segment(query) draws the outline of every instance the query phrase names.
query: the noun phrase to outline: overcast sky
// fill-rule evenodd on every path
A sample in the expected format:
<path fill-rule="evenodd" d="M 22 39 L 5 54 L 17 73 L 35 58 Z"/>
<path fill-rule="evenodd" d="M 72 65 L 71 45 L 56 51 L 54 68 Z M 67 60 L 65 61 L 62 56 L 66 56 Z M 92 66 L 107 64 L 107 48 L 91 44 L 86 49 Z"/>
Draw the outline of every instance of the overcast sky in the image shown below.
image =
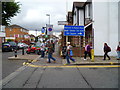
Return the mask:
<path fill-rule="evenodd" d="M 16 15 L 18 16 L 13 17 L 11 23 L 12 24 L 16 24 L 21 26 L 27 29 L 32 30 L 36 30 L 34 29 L 41 30 L 42 27 L 49 23 L 49 17 L 45 15 L 48 14 L 50 14 L 50 23 L 53 24 L 53 28 L 54 32 L 60 32 L 63 28 L 63 26 L 58 25 L 58 21 L 66 21 L 66 15 L 68 11 L 72 11 L 73 3 L 73 1 L 87 1 L 85 0 L 14 0 L 18 2 L 18 1 L 22 4 L 21 7 L 21 12 Z"/>

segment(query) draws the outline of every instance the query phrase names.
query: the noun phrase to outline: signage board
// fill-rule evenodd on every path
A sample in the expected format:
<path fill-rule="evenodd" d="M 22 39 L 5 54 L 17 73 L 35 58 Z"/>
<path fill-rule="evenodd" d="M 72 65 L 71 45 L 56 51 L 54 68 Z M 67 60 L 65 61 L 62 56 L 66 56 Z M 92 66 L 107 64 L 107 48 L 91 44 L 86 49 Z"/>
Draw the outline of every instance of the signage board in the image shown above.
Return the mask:
<path fill-rule="evenodd" d="M 64 28 L 64 36 L 84 36 L 84 26 L 71 26 L 65 25 Z"/>
<path fill-rule="evenodd" d="M 52 35 L 53 31 L 53 25 L 51 25 L 47 24 L 46 27 L 47 25 L 47 32 L 48 30 L 47 34 L 49 35 Z"/>
<path fill-rule="evenodd" d="M 68 25 L 68 22 L 66 21 L 58 21 L 58 25 Z"/>
<path fill-rule="evenodd" d="M 45 32 L 45 29 L 43 27 L 41 30 L 42 34 L 46 33 Z"/>

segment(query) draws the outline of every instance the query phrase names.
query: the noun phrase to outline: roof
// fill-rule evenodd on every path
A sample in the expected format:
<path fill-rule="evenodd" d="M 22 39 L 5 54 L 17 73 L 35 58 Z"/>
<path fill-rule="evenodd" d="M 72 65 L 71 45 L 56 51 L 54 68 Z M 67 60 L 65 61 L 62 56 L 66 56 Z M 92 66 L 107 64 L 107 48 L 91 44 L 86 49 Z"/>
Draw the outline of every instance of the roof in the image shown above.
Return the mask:
<path fill-rule="evenodd" d="M 73 2 L 73 6 L 72 13 L 74 13 L 74 9 L 76 8 L 80 8 L 83 9 L 86 2 Z"/>
<path fill-rule="evenodd" d="M 84 6 L 85 2 L 73 2 L 73 7 L 77 7 L 80 8 Z"/>
<path fill-rule="evenodd" d="M 26 30 L 29 31 L 29 30 L 22 27 L 18 25 L 14 24 L 14 25 L 7 26 L 7 28 L 21 28 Z"/>

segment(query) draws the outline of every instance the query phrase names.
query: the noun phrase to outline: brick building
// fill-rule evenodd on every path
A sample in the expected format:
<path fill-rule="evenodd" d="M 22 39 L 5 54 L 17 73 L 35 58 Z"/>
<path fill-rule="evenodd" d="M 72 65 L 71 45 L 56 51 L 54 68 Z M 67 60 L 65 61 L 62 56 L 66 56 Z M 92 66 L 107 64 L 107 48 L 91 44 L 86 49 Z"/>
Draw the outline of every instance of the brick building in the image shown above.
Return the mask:
<path fill-rule="evenodd" d="M 18 25 L 10 25 L 12 26 L 7 26 L 5 27 L 6 39 L 5 37 L 6 41 L 9 39 L 16 41 L 16 42 L 29 41 L 29 33 L 28 35 L 29 32 L 30 31 Z"/>

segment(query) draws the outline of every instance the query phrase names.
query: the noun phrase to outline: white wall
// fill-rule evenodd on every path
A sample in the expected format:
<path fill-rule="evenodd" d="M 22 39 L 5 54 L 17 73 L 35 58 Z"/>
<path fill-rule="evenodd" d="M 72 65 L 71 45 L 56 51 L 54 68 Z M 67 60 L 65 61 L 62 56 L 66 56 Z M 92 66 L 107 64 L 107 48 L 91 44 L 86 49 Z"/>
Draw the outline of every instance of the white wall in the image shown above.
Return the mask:
<path fill-rule="evenodd" d="M 110 2 L 93 2 L 93 16 L 94 20 L 93 18 L 94 24 L 93 22 L 93 27 L 95 31 L 94 34 L 94 43 L 95 55 L 98 55 L 103 56 L 103 45 L 105 42 L 109 44 L 107 45 L 110 45 L 112 49 L 112 52 L 109 54 L 112 56 L 116 56 L 116 52 L 115 50 L 118 43 L 118 3 L 116 2 L 112 3 L 114 2 L 108 3 Z"/>
<path fill-rule="evenodd" d="M 118 40 L 120 43 L 120 0 L 118 6 L 119 7 L 118 10 Z"/>
<path fill-rule="evenodd" d="M 77 9 L 75 8 L 74 12 L 75 14 L 73 16 L 73 25 L 77 24 Z"/>
<path fill-rule="evenodd" d="M 83 9 L 79 9 L 79 25 L 84 25 L 84 10 Z"/>

